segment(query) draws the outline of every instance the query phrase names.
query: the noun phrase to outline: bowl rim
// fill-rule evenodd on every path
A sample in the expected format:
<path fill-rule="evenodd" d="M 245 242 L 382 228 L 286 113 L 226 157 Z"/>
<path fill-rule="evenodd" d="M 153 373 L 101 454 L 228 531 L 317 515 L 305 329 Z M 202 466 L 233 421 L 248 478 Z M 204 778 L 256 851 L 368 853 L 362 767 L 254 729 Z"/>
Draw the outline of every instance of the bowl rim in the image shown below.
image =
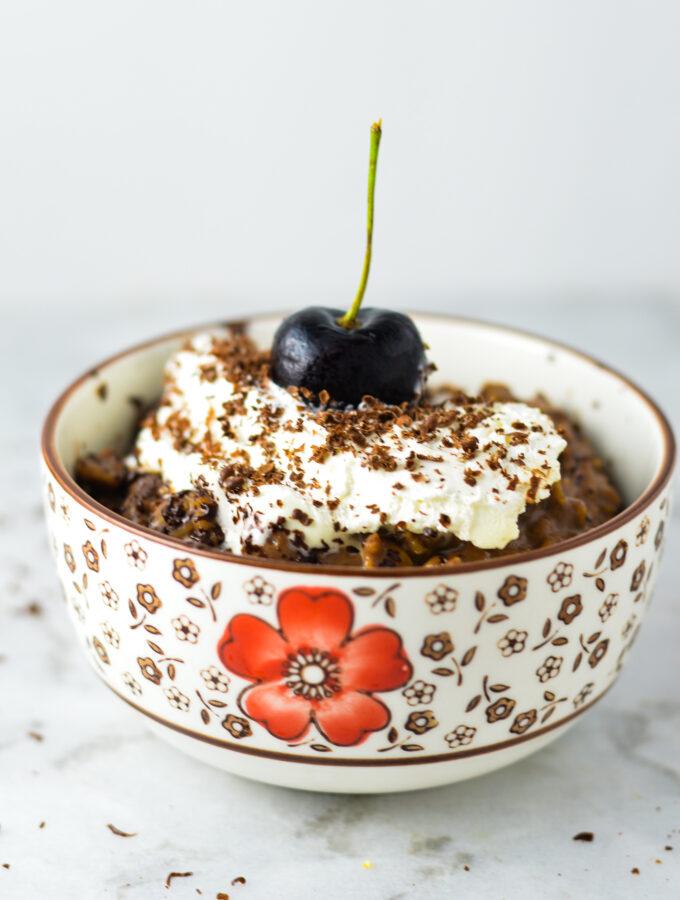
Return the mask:
<path fill-rule="evenodd" d="M 254 567 L 311 574 L 377 578 L 445 577 L 505 567 L 512 567 L 553 556 L 558 556 L 606 536 L 634 519 L 659 497 L 669 482 L 673 472 L 676 455 L 676 443 L 669 421 L 651 397 L 636 384 L 617 370 L 597 359 L 569 345 L 526 330 L 480 319 L 437 313 L 408 311 L 408 315 L 430 319 L 444 319 L 449 322 L 477 326 L 542 342 L 547 349 L 565 351 L 614 376 L 643 401 L 655 417 L 663 440 L 662 460 L 654 479 L 640 496 L 613 518 L 581 534 L 549 546 L 490 559 L 430 567 L 408 566 L 367 568 L 262 558 L 192 545 L 127 520 L 96 501 L 79 486 L 65 468 L 56 449 L 55 432 L 62 410 L 73 394 L 90 379 L 102 377 L 105 369 L 127 356 L 191 334 L 217 327 L 239 327 L 276 316 L 284 317 L 288 312 L 272 311 L 243 318 L 215 321 L 166 333 L 131 346 L 107 358 L 78 377 L 60 394 L 47 413 L 42 430 L 41 445 L 43 459 L 53 477 L 64 491 L 78 502 L 114 526 L 137 536 L 176 550 L 219 561 Z"/>

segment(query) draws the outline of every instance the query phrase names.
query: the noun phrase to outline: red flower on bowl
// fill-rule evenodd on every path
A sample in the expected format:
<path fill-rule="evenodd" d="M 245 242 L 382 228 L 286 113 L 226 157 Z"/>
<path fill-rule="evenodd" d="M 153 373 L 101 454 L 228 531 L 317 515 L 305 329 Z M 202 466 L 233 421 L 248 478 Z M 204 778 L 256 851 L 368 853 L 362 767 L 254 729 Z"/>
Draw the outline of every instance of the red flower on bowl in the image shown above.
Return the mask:
<path fill-rule="evenodd" d="M 390 710 L 372 693 L 395 690 L 409 681 L 413 670 L 397 633 L 382 626 L 368 626 L 352 634 L 354 607 L 346 595 L 336 590 L 321 588 L 291 588 L 280 593 L 277 608 L 279 630 L 260 618 L 249 614 L 238 614 L 231 619 L 218 646 L 218 653 L 225 667 L 235 674 L 255 683 L 240 694 L 240 704 L 244 713 L 262 725 L 275 737 L 289 742 L 304 738 L 313 723 L 329 742 L 343 747 L 359 744 L 372 732 L 383 729 L 390 721 Z"/>

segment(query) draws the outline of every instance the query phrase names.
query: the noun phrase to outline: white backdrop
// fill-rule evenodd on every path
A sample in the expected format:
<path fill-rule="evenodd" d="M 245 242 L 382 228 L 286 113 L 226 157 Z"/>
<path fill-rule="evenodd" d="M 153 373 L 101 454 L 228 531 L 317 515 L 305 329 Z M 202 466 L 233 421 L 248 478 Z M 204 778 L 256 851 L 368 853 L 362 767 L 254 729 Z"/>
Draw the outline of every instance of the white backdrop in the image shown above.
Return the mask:
<path fill-rule="evenodd" d="M 490 293 L 551 298 L 564 293 L 680 295 L 680 52 L 680 4 L 671 0 L 599 0 L 484 2 L 261 0 L 257 2 L 150 0 L 0 0 L 0 302 L 3 306 L 80 305 L 114 299 L 125 305 L 181 298 L 213 306 L 216 298 L 245 298 L 264 308 L 311 301 L 345 304 L 354 294 L 362 263 L 366 171 L 370 122 L 382 115 L 384 132 L 378 178 L 375 247 L 368 302 L 432 306 L 429 298 Z"/>

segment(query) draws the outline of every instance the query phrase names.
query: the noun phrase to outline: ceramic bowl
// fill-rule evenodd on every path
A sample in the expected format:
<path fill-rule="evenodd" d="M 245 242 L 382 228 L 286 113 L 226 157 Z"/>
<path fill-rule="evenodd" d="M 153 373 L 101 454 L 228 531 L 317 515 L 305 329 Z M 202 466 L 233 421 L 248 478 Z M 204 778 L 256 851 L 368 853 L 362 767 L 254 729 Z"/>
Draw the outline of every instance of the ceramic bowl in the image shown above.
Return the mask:
<path fill-rule="evenodd" d="M 484 562 L 445 567 L 368 570 L 260 560 L 199 549 L 138 527 L 99 505 L 78 487 L 71 476 L 76 456 L 108 446 L 129 447 L 139 404 L 159 397 L 162 365 L 189 332 L 155 340 L 111 358 L 70 386 L 49 412 L 43 434 L 43 475 L 49 533 L 68 612 L 83 650 L 101 679 L 160 736 L 191 755 L 240 775 L 289 787 L 339 792 L 383 792 L 422 788 L 476 776 L 515 761 L 545 746 L 574 724 L 612 685 L 635 639 L 652 594 L 668 521 L 675 448 L 669 425 L 654 403 L 626 379 L 578 352 L 546 340 L 489 324 L 443 317 L 415 316 L 442 381 L 452 381 L 474 393 L 487 379 L 507 383 L 520 398 L 541 391 L 580 422 L 609 465 L 628 506 L 610 522 L 553 547 Z M 279 316 L 251 321 L 248 329 L 258 342 L 269 343 Z"/>

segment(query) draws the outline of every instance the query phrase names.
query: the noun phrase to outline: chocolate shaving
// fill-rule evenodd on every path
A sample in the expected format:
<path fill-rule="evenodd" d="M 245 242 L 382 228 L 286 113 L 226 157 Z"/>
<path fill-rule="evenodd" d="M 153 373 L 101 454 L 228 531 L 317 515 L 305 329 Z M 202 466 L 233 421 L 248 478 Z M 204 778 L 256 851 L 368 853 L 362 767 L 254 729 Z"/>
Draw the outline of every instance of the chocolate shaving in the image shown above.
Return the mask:
<path fill-rule="evenodd" d="M 166 889 L 170 887 L 172 879 L 177 878 L 181 878 L 193 876 L 194 872 L 186 872 L 182 873 L 178 872 L 171 872 L 167 877 L 165 884 Z"/>
<path fill-rule="evenodd" d="M 231 885 L 233 886 L 237 884 L 244 884 L 246 883 L 246 879 L 242 876 L 238 876 L 231 881 Z"/>
<path fill-rule="evenodd" d="M 594 840 L 594 832 L 579 832 L 571 838 L 575 841 L 590 842 Z"/>
<path fill-rule="evenodd" d="M 118 836 L 125 837 L 127 838 L 137 836 L 138 833 L 128 833 L 121 830 L 112 824 L 107 824 L 107 828 L 114 834 Z"/>

